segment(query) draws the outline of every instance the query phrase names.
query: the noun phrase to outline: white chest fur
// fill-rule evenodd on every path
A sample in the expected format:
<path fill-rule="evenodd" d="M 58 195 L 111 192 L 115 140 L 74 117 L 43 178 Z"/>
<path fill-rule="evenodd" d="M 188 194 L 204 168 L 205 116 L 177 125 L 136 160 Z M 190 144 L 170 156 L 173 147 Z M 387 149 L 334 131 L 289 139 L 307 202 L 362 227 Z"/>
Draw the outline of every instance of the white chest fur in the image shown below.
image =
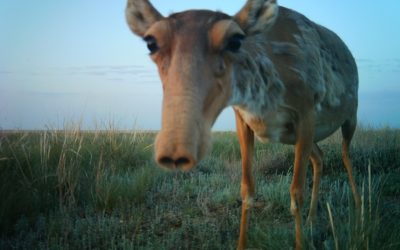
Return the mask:
<path fill-rule="evenodd" d="M 254 132 L 257 138 L 262 142 L 282 142 L 282 136 L 287 137 L 289 132 L 287 128 L 287 124 L 290 124 L 290 117 L 288 113 L 284 111 L 276 110 L 278 111 L 271 111 L 262 115 L 255 115 L 247 110 L 241 106 L 234 106 L 234 109 L 238 111 L 244 120 L 250 127 Z"/>

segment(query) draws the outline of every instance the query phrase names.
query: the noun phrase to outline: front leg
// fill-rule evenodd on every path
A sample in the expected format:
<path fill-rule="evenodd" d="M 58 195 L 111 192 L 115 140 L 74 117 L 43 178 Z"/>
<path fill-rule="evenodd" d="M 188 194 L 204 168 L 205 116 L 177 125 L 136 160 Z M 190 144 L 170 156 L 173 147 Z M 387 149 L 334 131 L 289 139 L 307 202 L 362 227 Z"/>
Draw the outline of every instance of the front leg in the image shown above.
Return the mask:
<path fill-rule="evenodd" d="M 240 229 L 240 233 L 238 245 L 238 249 L 245 249 L 246 245 L 247 229 L 250 212 L 249 210 L 252 205 L 255 189 L 254 181 L 251 169 L 252 165 L 252 160 L 254 148 L 254 133 L 244 121 L 240 115 L 238 111 L 235 110 L 237 133 L 239 139 L 242 161 L 242 172 L 241 187 L 242 207 L 242 211 Z"/>
<path fill-rule="evenodd" d="M 296 250 L 302 249 L 302 226 L 301 209 L 303 205 L 304 193 L 305 186 L 307 165 L 309 160 L 313 144 L 314 129 L 314 118 L 312 114 L 308 116 L 303 116 L 304 119 L 300 121 L 296 130 L 295 158 L 292 183 L 290 187 L 291 205 L 291 211 L 293 215 L 295 220 L 296 246 Z"/>

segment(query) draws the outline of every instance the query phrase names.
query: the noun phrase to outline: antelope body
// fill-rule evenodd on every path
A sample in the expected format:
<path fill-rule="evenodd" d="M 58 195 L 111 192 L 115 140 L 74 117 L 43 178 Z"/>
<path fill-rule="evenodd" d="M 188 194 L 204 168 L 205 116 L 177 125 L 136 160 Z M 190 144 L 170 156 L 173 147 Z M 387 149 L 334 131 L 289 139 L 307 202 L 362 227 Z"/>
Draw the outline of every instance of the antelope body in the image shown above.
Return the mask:
<path fill-rule="evenodd" d="M 243 8 L 233 17 L 222 13 L 203 10 L 191 10 L 164 17 L 146 0 L 128 0 L 126 12 L 128 24 L 134 33 L 144 38 L 147 43 L 153 61 L 157 64 L 163 88 L 162 128 L 157 137 L 155 145 L 155 156 L 158 163 L 166 168 L 188 170 L 204 157 L 209 147 L 211 127 L 222 110 L 231 105 L 235 112 L 238 135 L 241 149 L 242 165 L 241 195 L 243 200 L 241 225 L 238 248 L 245 249 L 248 218 L 255 187 L 251 171 L 254 137 L 264 141 L 272 141 L 295 145 L 295 156 L 293 178 L 290 189 L 291 201 L 291 211 L 295 219 L 296 231 L 296 248 L 301 250 L 301 208 L 303 204 L 307 162 L 311 160 L 313 168 L 313 184 L 309 220 L 315 216 L 322 164 L 322 153 L 316 143 L 341 128 L 343 137 L 342 154 L 357 208 L 361 202 L 352 174 L 352 168 L 349 156 L 349 146 L 357 124 L 358 76 L 355 62 L 347 47 L 335 33 L 311 21 L 297 12 L 277 5 L 276 0 L 248 0 Z"/>

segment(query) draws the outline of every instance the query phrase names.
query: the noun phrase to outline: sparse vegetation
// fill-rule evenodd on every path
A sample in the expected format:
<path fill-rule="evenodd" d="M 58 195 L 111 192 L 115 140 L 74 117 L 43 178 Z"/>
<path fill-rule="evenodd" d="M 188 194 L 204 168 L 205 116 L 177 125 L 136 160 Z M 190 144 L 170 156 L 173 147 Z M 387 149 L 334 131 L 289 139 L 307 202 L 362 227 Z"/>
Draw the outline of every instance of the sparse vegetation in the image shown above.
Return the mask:
<path fill-rule="evenodd" d="M 153 142 L 155 133 L 119 132 L 111 128 L 104 131 L 85 132 L 77 128 L 63 131 L 50 130 L 41 132 L 0 132 L 0 249 L 235 249 L 238 234 L 241 202 L 239 192 L 241 175 L 239 145 L 234 133 L 215 133 L 213 151 L 195 170 L 185 173 L 164 171 L 153 163 Z M 305 243 L 306 249 L 400 249 L 400 131 L 395 129 L 375 129 L 359 128 L 352 145 L 352 156 L 358 185 L 362 196 L 363 206 L 361 217 L 357 223 L 351 192 L 347 184 L 347 176 L 341 162 L 339 133 L 320 143 L 325 155 L 317 218 L 313 224 L 304 226 Z M 289 187 L 291 179 L 293 147 L 276 144 L 256 144 L 254 173 L 257 180 L 257 197 L 251 218 L 249 234 L 249 247 L 257 249 L 292 249 L 294 241 L 293 221 L 290 211 Z M 305 203 L 304 218 L 309 204 Z M 311 177 L 307 183 L 311 186 Z"/>

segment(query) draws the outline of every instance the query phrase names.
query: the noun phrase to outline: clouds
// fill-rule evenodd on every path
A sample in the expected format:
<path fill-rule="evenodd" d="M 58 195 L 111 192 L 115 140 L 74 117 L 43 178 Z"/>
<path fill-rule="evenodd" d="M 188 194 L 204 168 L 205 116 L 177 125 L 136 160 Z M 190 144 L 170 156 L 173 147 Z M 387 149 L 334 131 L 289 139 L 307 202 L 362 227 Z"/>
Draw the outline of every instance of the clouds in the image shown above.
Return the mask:
<path fill-rule="evenodd" d="M 66 67 L 50 67 L 19 69 L 0 68 L 0 127 L 7 128 L 19 127 L 24 128 L 41 128 L 48 124 L 57 124 L 58 120 L 71 117 L 83 117 L 88 120 L 86 124 L 91 125 L 90 121 L 94 117 L 99 120 L 106 120 L 111 114 L 121 120 L 123 126 L 128 127 L 135 119 L 141 129 L 160 129 L 162 90 L 156 66 L 152 65 L 136 65 L 93 65 Z M 374 125 L 389 124 L 396 127 L 400 127 L 400 116 L 395 116 L 400 108 L 399 104 L 400 94 L 399 86 L 400 74 L 400 58 L 386 59 L 378 59 L 358 58 L 357 62 L 360 74 L 359 115 L 361 123 Z M 229 108 L 220 117 L 215 126 L 216 130 L 234 129 L 234 116 Z"/>
<path fill-rule="evenodd" d="M 376 126 L 389 125 L 395 127 L 400 127 L 400 118 L 397 114 L 400 107 L 399 101 L 400 97 L 399 80 L 400 82 L 400 58 L 382 59 L 364 59 L 356 59 L 359 70 L 360 79 L 359 104 L 359 119 L 361 123 Z"/>
<path fill-rule="evenodd" d="M 5 70 L 0 70 L 0 75 L 6 75 L 11 74 L 11 71 Z"/>
<path fill-rule="evenodd" d="M 0 128 L 42 129 L 51 124 L 58 124 L 62 126 L 62 121 L 74 121 L 84 119 L 83 125 L 89 128 L 93 128 L 93 120 L 101 120 L 108 121 L 111 116 L 119 120 L 118 127 L 130 128 L 136 118 L 140 120 L 139 125 L 144 128 L 158 128 L 160 118 L 161 96 L 161 87 L 157 84 L 145 84 L 141 81 L 133 80 L 137 77 L 140 68 L 135 71 L 128 69 L 131 67 L 115 67 L 82 67 L 50 69 L 36 71 L 37 75 L 33 76 L 29 70 L 22 74 L 27 75 L 21 78 L 21 73 L 12 71 L 11 76 L 19 79 L 11 79 L 6 85 L 0 84 Z M 126 80 L 112 79 L 107 78 L 120 76 Z M 123 75 L 122 70 L 127 71 Z"/>
<path fill-rule="evenodd" d="M 129 65 L 89 65 L 87 66 L 57 67 L 23 70 L 16 70 L 0 69 L 0 77 L 3 76 L 10 78 L 21 77 L 39 78 L 48 81 L 55 81 L 58 79 L 69 79 L 72 81 L 79 81 L 83 80 L 90 81 L 108 81 L 113 83 L 120 82 L 128 83 L 133 85 L 138 84 L 159 84 L 159 79 L 158 74 L 155 66 Z"/>
<path fill-rule="evenodd" d="M 372 72 L 387 72 L 400 73 L 400 58 L 382 59 L 373 59 L 359 58 L 361 59 L 356 59 L 357 64 L 360 70 L 364 70 Z"/>
<path fill-rule="evenodd" d="M 400 117 L 398 114 L 400 107 L 399 99 L 400 97 L 400 90 L 389 91 L 383 90 L 377 91 L 363 91 L 359 93 L 359 107 L 358 116 L 360 121 L 364 124 L 376 126 L 389 125 L 393 127 L 400 127 Z"/>
<path fill-rule="evenodd" d="M 90 75 L 101 75 L 105 76 L 110 75 L 131 75 L 135 76 L 140 75 L 145 75 L 149 73 L 149 69 L 144 67 L 145 66 L 131 65 L 113 65 L 105 66 L 95 65 L 91 65 L 93 66 L 73 67 L 69 67 L 65 69 L 63 70 L 65 70 L 71 74 Z"/>
<path fill-rule="evenodd" d="M 79 77 L 79 76 L 86 77 L 101 77 L 108 80 L 112 82 L 128 82 L 131 84 L 145 84 L 147 83 L 156 84 L 159 82 L 158 75 L 156 69 L 149 66 L 135 65 L 88 65 L 90 66 L 76 67 L 70 67 L 62 69 L 67 75 Z"/>

